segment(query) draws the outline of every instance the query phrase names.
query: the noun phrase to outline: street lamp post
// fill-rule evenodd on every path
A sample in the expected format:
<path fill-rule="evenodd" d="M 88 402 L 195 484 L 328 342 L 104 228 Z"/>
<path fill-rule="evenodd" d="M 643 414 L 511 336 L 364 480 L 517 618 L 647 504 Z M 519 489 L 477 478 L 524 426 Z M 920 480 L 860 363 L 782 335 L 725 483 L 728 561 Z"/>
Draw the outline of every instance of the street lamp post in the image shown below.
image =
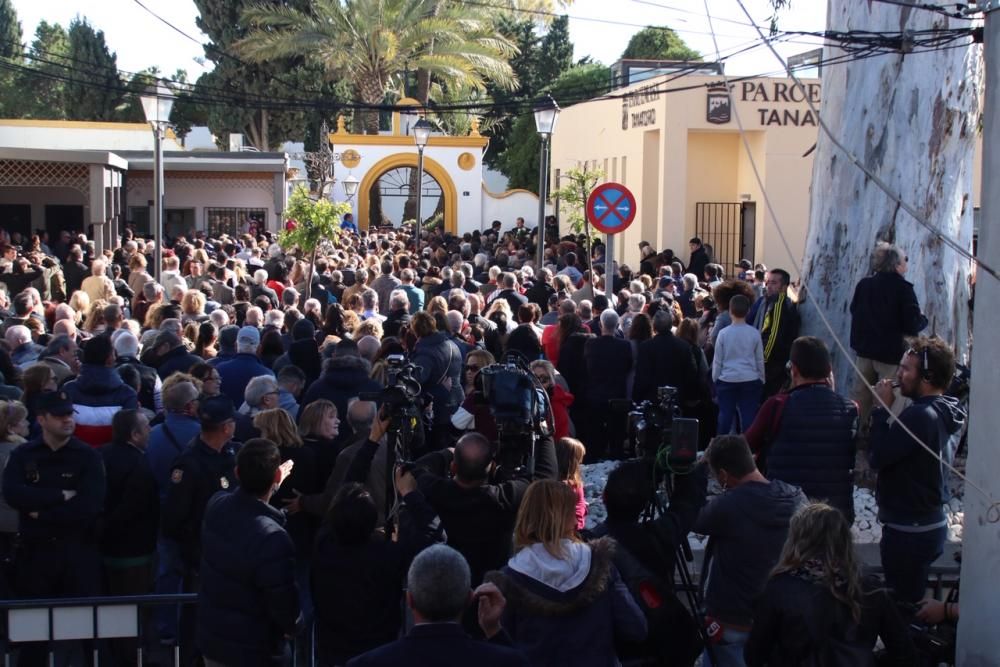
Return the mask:
<path fill-rule="evenodd" d="M 416 231 L 418 235 L 422 225 L 421 212 L 423 175 L 424 171 L 423 164 L 423 155 L 424 149 L 428 143 L 432 127 L 426 119 L 422 118 L 414 124 L 412 129 L 415 141 L 418 151 L 418 172 L 417 183 L 416 206 L 415 216 L 416 220 Z"/>
<path fill-rule="evenodd" d="M 171 90 L 160 81 L 148 87 L 140 99 L 147 122 L 151 125 L 154 135 L 154 183 L 153 187 L 154 211 L 154 279 L 160 280 L 162 269 L 162 253 L 164 238 L 163 220 L 164 206 L 164 173 L 162 143 L 175 97 Z"/>
<path fill-rule="evenodd" d="M 536 126 L 541 142 L 540 150 L 538 227 L 536 237 L 537 252 L 536 265 L 536 271 L 540 271 L 544 265 L 545 237 L 545 205 L 547 198 L 548 170 L 548 143 L 555 128 L 560 108 L 552 96 L 548 95 L 534 107 L 534 114 Z"/>
<path fill-rule="evenodd" d="M 343 185 L 348 202 L 352 201 L 356 194 L 359 186 L 359 180 L 350 173 L 343 181 Z"/>

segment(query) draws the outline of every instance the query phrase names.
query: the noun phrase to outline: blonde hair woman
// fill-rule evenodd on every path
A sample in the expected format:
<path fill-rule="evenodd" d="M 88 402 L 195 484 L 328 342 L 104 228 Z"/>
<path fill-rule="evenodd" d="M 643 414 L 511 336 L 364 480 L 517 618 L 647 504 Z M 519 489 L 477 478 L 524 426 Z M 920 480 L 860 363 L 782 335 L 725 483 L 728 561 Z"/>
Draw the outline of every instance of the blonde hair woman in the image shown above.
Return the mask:
<path fill-rule="evenodd" d="M 278 445 L 283 463 L 292 461 L 292 472 L 270 500 L 271 505 L 281 510 L 301 495 L 306 496 L 320 493 L 326 480 L 319 478 L 316 453 L 312 447 L 306 447 L 293 420 L 287 411 L 279 407 L 262 411 L 254 416 L 253 423 L 263 437 Z M 290 516 L 286 527 L 295 544 L 299 555 L 298 564 L 303 583 L 308 572 L 308 562 L 316 526 L 312 517 L 303 512 L 296 512 Z"/>
<path fill-rule="evenodd" d="M 29 426 L 27 420 L 28 412 L 24 405 L 17 401 L 0 401 L 0 471 L 5 467 L 12 451 L 21 444 L 25 442 L 28 435 Z M 18 530 L 19 513 L 9 506 L 3 498 L 1 486 L 0 488 L 0 543 L 0 551 L 5 555 L 11 553 L 14 538 Z"/>
<path fill-rule="evenodd" d="M 615 647 L 616 640 L 639 641 L 647 635 L 647 621 L 613 564 L 612 540 L 606 538 L 589 543 L 582 542 L 576 535 L 576 495 L 568 485 L 556 480 L 543 480 L 531 483 L 518 510 L 514 533 L 515 554 L 501 571 L 488 573 L 485 578 L 499 587 L 507 600 L 503 626 L 510 629 L 516 647 L 522 650 L 533 665 L 576 664 L 618 666 Z"/>
<path fill-rule="evenodd" d="M 84 315 L 89 309 L 91 302 L 89 295 L 81 290 L 78 290 L 71 295 L 68 303 L 74 312 L 74 322 L 78 327 L 83 319 Z"/>

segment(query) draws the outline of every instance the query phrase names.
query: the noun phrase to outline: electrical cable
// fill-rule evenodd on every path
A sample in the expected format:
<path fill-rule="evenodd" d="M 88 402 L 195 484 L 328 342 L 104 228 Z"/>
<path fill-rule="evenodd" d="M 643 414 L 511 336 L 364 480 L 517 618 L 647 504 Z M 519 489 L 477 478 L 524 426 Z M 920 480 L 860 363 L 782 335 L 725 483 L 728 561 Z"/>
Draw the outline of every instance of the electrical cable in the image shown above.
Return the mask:
<path fill-rule="evenodd" d="M 1000 280 L 1000 274 L 989 265 L 983 262 L 957 242 L 936 229 L 911 205 L 906 202 L 882 179 L 859 160 L 857 156 L 844 145 L 833 133 L 820 115 L 814 103 L 806 96 L 806 102 L 817 118 L 819 126 L 823 132 L 838 149 L 874 183 L 893 201 L 916 221 L 943 243 L 974 263 L 980 268 L 993 277 Z M 769 43 L 765 45 L 786 70 L 794 85 L 804 92 L 805 88 L 786 62 Z M 745 14 L 752 22 L 752 18 L 741 0 L 736 0 Z M 761 27 L 755 25 L 756 32 L 763 38 Z"/>
<path fill-rule="evenodd" d="M 738 105 L 731 105 L 733 115 L 746 153 L 756 181 L 760 189 L 768 212 L 791 263 L 798 273 L 808 295 L 810 291 L 807 278 L 802 271 L 801 262 L 797 259 L 785 234 L 766 189 L 739 113 Z M 984 497 L 989 505 L 986 518 L 992 523 L 1000 522 L 1000 502 L 994 500 L 990 494 L 980 486 L 969 479 L 924 442 L 902 421 L 895 419 L 896 423 L 921 447 L 934 457 L 941 465 L 945 467 Z M 890 407 L 868 383 L 864 375 L 854 360 L 853 356 L 837 334 L 822 308 L 817 304 L 815 311 L 832 337 L 836 346 L 880 406 L 890 411 Z M 708 0 L 703 0 L 710 27 L 712 26 L 712 19 L 708 6 Z M 750 21 L 753 20 L 742 1 L 736 0 Z M 713 37 L 713 43 L 718 51 L 718 41 Z M 787 63 L 774 53 L 787 69 Z M 761 28 L 756 27 L 759 34 Z M 792 78 L 800 85 L 797 79 Z"/>

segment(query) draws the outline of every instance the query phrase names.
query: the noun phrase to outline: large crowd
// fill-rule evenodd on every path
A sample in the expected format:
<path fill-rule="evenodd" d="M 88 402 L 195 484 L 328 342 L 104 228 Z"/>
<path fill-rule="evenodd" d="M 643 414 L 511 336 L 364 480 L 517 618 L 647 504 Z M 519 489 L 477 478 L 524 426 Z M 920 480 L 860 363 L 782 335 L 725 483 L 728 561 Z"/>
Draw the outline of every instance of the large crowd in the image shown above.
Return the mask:
<path fill-rule="evenodd" d="M 788 272 L 742 260 L 737 266 L 720 266 L 700 238 L 691 239 L 687 260 L 642 242 L 636 268 L 608 262 L 601 244 L 550 232 L 542 267 L 535 263 L 535 234 L 522 221 L 460 236 L 405 226 L 362 232 L 349 220 L 310 257 L 269 233 L 213 238 L 199 232 L 165 242 L 161 267 L 154 266 L 154 244 L 129 232 L 101 254 L 86 236 L 63 231 L 58 238 L 0 233 L 0 452 L 3 468 L 0 522 L 4 599 L 198 593 L 197 605 L 159 605 L 146 636 L 101 645 L 102 664 L 136 664 L 139 645 L 176 646 L 183 665 L 279 665 L 314 650 L 319 665 L 690 665 L 702 654 L 706 665 L 871 664 L 876 642 L 889 664 L 918 665 L 908 626 L 914 615 L 932 625 L 956 620 L 956 602 L 923 601 L 930 565 L 942 552 L 947 526 L 941 507 L 948 500 L 941 465 L 910 436 L 945 456 L 952 454 L 965 420 L 960 404 L 948 395 L 955 355 L 941 340 L 918 336 L 925 325 L 899 248 L 882 243 L 852 298 L 852 346 L 872 388 L 848 398 L 837 393 L 826 343 L 801 335 L 796 291 Z M 502 361 L 525 369 L 547 397 L 546 418 L 534 428 L 531 464 L 501 465 L 499 428 L 482 372 Z M 699 422 L 699 463 L 684 470 L 665 470 L 660 456 L 635 457 L 628 405 L 661 402 L 661 386 L 675 387 L 678 414 Z M 858 446 L 877 475 L 883 580 L 876 580 L 861 566 L 850 537 Z M 420 390 L 403 465 L 395 466 L 399 420 L 382 396 L 399 374 L 399 354 L 413 365 Z M 695 609 L 675 586 L 678 550 L 692 531 L 709 537 Z M 602 490 L 608 520 L 587 531 L 583 465 L 605 459 L 621 459 Z M 16 645 L 18 665 L 44 664 L 49 645 Z M 59 645 L 65 659 L 88 661 L 91 651 Z M 670 481 L 669 504 L 654 513 L 665 478 Z M 725 490 L 707 501 L 710 476 Z"/>

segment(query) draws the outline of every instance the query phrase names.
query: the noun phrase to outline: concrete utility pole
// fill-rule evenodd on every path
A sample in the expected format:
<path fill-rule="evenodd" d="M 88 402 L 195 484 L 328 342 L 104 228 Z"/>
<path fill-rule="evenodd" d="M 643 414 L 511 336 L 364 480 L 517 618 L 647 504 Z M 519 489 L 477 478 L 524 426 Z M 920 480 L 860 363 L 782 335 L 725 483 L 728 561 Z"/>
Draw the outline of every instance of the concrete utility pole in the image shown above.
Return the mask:
<path fill-rule="evenodd" d="M 963 554 L 960 591 L 960 617 L 956 664 L 965 667 L 996 665 L 1000 651 L 1000 635 L 997 631 L 997 618 L 1000 612 L 1000 523 L 996 514 L 998 509 L 967 483 L 964 501 Z M 994 306 L 1000 302 L 1000 283 L 982 271 L 976 285 L 976 310 L 974 314 L 969 445 L 966 473 L 970 481 L 993 494 L 998 494 L 997 473 L 1000 469 L 1000 450 L 996 445 L 996 435 L 1000 430 L 1000 413 L 995 406 L 1000 393 L 1000 374 L 990 371 L 996 362 L 1000 340 L 1000 310 Z M 986 0 L 979 5 L 986 14 L 984 32 L 985 96 L 983 111 L 983 130 L 981 226 L 977 254 L 993 267 L 1000 259 L 1000 110 L 1000 0 Z"/>

